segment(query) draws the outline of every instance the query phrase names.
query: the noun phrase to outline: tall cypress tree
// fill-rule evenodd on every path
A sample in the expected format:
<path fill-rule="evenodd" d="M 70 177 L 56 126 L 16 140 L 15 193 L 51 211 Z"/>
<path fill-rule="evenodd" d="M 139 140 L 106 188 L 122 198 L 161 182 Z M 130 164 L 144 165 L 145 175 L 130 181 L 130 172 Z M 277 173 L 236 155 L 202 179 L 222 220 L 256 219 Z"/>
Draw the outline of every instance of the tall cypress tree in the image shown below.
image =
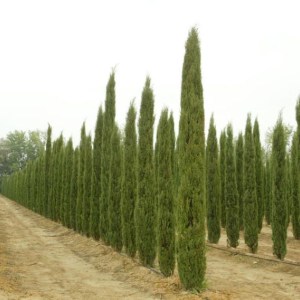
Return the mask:
<path fill-rule="evenodd" d="M 272 232 L 273 248 L 273 252 L 278 258 L 283 260 L 286 254 L 286 246 L 287 230 L 286 226 L 287 218 L 286 187 L 286 149 L 284 127 L 280 116 L 274 129 L 273 137 L 272 142 L 272 166 L 273 170 L 272 199 L 273 206 L 272 207 Z"/>
<path fill-rule="evenodd" d="M 73 157 L 73 161 L 72 165 L 73 165 L 71 178 L 70 197 L 70 228 L 76 230 L 76 209 L 77 197 L 78 183 L 79 163 L 79 149 L 77 146 L 74 151 Z"/>
<path fill-rule="evenodd" d="M 106 89 L 105 111 L 104 115 L 103 124 L 102 149 L 101 164 L 101 187 L 100 210 L 100 237 L 106 242 L 108 242 L 109 223 L 108 214 L 109 185 L 109 178 L 110 164 L 112 152 L 111 147 L 111 137 L 113 129 L 115 125 L 115 75 L 113 71 L 109 79 Z"/>
<path fill-rule="evenodd" d="M 92 186 L 91 208 L 90 225 L 90 230 L 92 237 L 98 240 L 100 236 L 99 231 L 99 219 L 100 221 L 99 207 L 101 192 L 101 166 L 102 146 L 103 124 L 103 120 L 104 116 L 102 106 L 100 106 L 97 119 L 95 131 L 95 136 L 93 146 L 93 163 Z"/>
<path fill-rule="evenodd" d="M 225 189 L 225 182 L 226 158 L 226 132 L 224 129 L 221 133 L 220 138 L 220 172 L 221 192 L 221 196 L 220 200 L 221 204 L 221 225 L 224 229 L 226 226 L 226 208 Z"/>
<path fill-rule="evenodd" d="M 81 139 L 79 147 L 78 177 L 77 197 L 76 210 L 76 230 L 81 234 L 83 230 L 82 225 L 83 224 L 82 217 L 82 209 L 84 193 L 84 177 L 85 161 L 86 137 L 85 124 L 84 122 L 81 128 Z"/>
<path fill-rule="evenodd" d="M 248 115 L 247 120 L 245 132 L 244 164 L 244 234 L 245 242 L 249 248 L 252 253 L 256 253 L 258 245 L 258 216 L 256 194 L 255 157 L 255 152 L 252 132 L 251 117 L 252 116 Z"/>
<path fill-rule="evenodd" d="M 181 94 L 181 108 L 179 128 L 179 164 L 180 182 L 178 196 L 178 268 L 180 280 L 186 289 L 194 289 L 199 290 L 203 285 L 206 267 L 205 246 L 205 145 L 204 122 L 203 92 L 201 80 L 200 59 L 200 48 L 197 30 L 194 27 L 190 32 L 185 47 L 186 50 L 183 64 Z"/>
<path fill-rule="evenodd" d="M 71 226 L 70 222 L 71 220 L 71 214 L 70 210 L 71 200 L 71 187 L 73 167 L 73 143 L 71 138 L 70 138 L 67 143 L 65 151 L 65 165 L 64 188 L 64 193 L 63 210 L 62 214 L 63 222 L 64 225 L 70 228 Z"/>
<path fill-rule="evenodd" d="M 171 125 L 168 118 L 168 110 L 164 109 L 161 114 L 157 131 L 158 143 L 158 188 L 158 259 L 161 272 L 166 276 L 172 275 L 175 267 L 175 230 L 174 207 L 173 184 L 173 179 L 172 172 L 173 174 L 172 155 L 172 133 L 170 129 Z"/>
<path fill-rule="evenodd" d="M 220 198 L 221 194 L 221 189 L 219 159 L 218 144 L 213 114 L 210 120 L 210 122 L 207 140 L 206 155 L 206 176 L 207 214 L 207 219 L 208 241 L 212 243 L 218 243 L 220 237 L 221 231 Z"/>
<path fill-rule="evenodd" d="M 272 182 L 271 173 L 272 175 L 270 159 L 269 154 L 267 154 L 266 161 L 266 167 L 265 174 L 266 178 L 265 191 L 265 216 L 267 224 L 269 225 L 271 224 L 272 206 Z"/>
<path fill-rule="evenodd" d="M 109 188 L 108 214 L 109 224 L 109 232 L 108 236 L 109 240 L 109 244 L 117 251 L 121 251 L 123 246 L 122 239 L 121 209 L 121 195 L 122 163 L 121 154 L 122 156 L 121 148 L 120 139 L 121 141 L 119 130 L 115 124 L 112 132 L 111 141 L 111 149 L 113 149 L 111 157 L 110 167 Z"/>
<path fill-rule="evenodd" d="M 137 199 L 137 139 L 135 123 L 136 123 L 136 111 L 133 103 L 131 103 L 127 115 L 125 130 L 124 144 L 123 163 L 122 188 L 121 208 L 122 220 L 123 242 L 126 252 L 129 256 L 134 257 L 136 252 L 136 228 L 134 218 L 134 212 Z"/>
<path fill-rule="evenodd" d="M 90 217 L 91 207 L 90 209 L 91 201 L 91 196 L 92 194 L 91 183 L 93 171 L 93 167 L 92 165 L 93 161 L 92 152 L 92 144 L 91 137 L 89 134 L 86 138 L 85 143 L 85 148 L 84 152 L 85 157 L 85 161 L 83 177 L 83 191 L 82 212 L 82 228 L 83 234 L 87 235 L 85 236 L 90 236 Z"/>
<path fill-rule="evenodd" d="M 56 206 L 55 208 L 56 212 L 55 217 L 56 215 L 56 221 L 62 221 L 62 217 L 61 214 L 62 210 L 61 209 L 63 202 L 64 193 L 63 192 L 63 182 L 65 174 L 64 163 L 65 149 L 64 140 L 62 134 L 61 135 L 61 145 L 59 149 L 58 155 L 57 174 L 57 178 L 56 182 L 57 186 L 57 191 Z"/>
<path fill-rule="evenodd" d="M 44 191 L 45 189 L 43 208 L 43 215 L 47 217 L 49 217 L 48 204 L 50 193 L 51 181 L 50 172 L 51 158 L 51 154 L 52 142 L 51 141 L 52 129 L 50 125 L 48 126 L 47 135 L 46 147 L 45 158 L 45 163 L 44 186 L 45 184 Z"/>
<path fill-rule="evenodd" d="M 138 125 L 139 134 L 138 151 L 138 195 L 135 213 L 137 233 L 137 247 L 139 254 L 139 258 L 142 264 L 152 266 L 156 255 L 156 251 L 155 204 L 155 180 L 153 160 L 153 136 L 154 114 L 154 100 L 153 91 L 150 85 L 150 79 L 148 76 L 143 90 L 140 111 L 140 115 Z"/>
<path fill-rule="evenodd" d="M 258 231 L 260 232 L 262 228 L 264 212 L 263 193 L 263 170 L 262 153 L 262 149 L 260 141 L 260 134 L 258 121 L 259 120 L 255 119 L 253 130 L 253 138 L 255 150 L 255 160 L 256 182 L 256 192 L 257 196 L 258 216 Z"/>
<path fill-rule="evenodd" d="M 237 247 L 239 238 L 239 208 L 238 195 L 236 181 L 236 175 L 235 162 L 233 140 L 233 131 L 232 126 L 230 123 L 227 128 L 226 151 L 225 188 L 226 210 L 226 224 L 227 242 L 230 247 Z"/>
<path fill-rule="evenodd" d="M 243 135 L 244 134 L 240 133 L 237 140 L 236 145 L 236 176 L 239 204 L 239 224 L 240 230 L 243 230 L 243 207 L 244 187 L 244 181 L 243 177 L 244 173 L 243 167 L 244 168 L 243 164 L 244 146 Z"/>

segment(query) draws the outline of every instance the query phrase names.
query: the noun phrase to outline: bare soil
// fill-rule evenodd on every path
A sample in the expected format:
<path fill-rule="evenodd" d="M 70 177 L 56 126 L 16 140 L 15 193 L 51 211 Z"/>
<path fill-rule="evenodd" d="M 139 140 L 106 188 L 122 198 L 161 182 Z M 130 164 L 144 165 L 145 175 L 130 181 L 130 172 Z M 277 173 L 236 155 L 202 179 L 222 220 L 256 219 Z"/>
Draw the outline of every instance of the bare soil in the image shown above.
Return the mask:
<path fill-rule="evenodd" d="M 155 299 L 295 299 L 299 299 L 300 291 L 300 241 L 294 240 L 289 229 L 287 262 L 291 262 L 295 265 L 284 263 L 273 258 L 272 251 L 271 229 L 267 226 L 263 228 L 259 241 L 259 249 L 256 256 L 244 256 L 230 251 L 226 246 L 226 236 L 223 232 L 218 249 L 207 246 L 207 288 L 200 294 L 194 294 L 183 291 L 176 272 L 174 276 L 166 279 L 156 270 L 143 267 L 139 264 L 137 259 L 132 259 L 122 254 L 114 252 L 111 248 L 98 241 L 84 237 L 60 225 L 34 213 L 1 195 L 0 200 L 0 299 Z M 241 242 L 238 251 L 242 253 L 247 253 L 247 247 L 243 244 L 241 235 Z"/>

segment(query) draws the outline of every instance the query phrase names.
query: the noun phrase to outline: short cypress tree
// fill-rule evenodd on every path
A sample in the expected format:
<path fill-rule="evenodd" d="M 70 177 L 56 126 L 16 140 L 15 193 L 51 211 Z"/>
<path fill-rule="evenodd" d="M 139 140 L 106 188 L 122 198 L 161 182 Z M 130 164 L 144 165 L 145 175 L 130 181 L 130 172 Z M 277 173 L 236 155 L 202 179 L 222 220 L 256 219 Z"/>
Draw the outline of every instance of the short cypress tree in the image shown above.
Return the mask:
<path fill-rule="evenodd" d="M 199 290 L 203 285 L 206 267 L 205 246 L 205 145 L 204 122 L 203 92 L 201 80 L 200 59 L 200 48 L 197 30 L 194 27 L 190 32 L 185 46 L 186 50 L 183 64 L 181 94 L 181 108 L 179 128 L 179 168 L 180 180 L 178 196 L 178 254 L 177 258 L 179 275 L 181 282 L 186 289 L 194 289 Z"/>
<path fill-rule="evenodd" d="M 106 242 L 108 242 L 109 222 L 108 216 L 109 182 L 109 178 L 110 164 L 112 152 L 111 145 L 111 137 L 113 129 L 115 125 L 115 75 L 113 71 L 109 79 L 106 89 L 105 111 L 104 115 L 103 124 L 102 149 L 101 164 L 101 187 L 100 210 L 100 237 Z"/>
<path fill-rule="evenodd" d="M 245 132 L 244 164 L 244 234 L 245 242 L 249 248 L 252 253 L 256 253 L 258 245 L 258 216 L 256 194 L 255 157 L 255 152 L 253 140 L 251 120 L 251 116 L 248 114 Z"/>
<path fill-rule="evenodd" d="M 207 221 L 208 241 L 217 244 L 220 238 L 221 230 L 220 200 L 220 195 L 221 189 L 219 159 L 218 144 L 213 114 L 210 120 L 210 122 L 207 140 L 206 155 L 206 178 L 207 214 Z"/>
<path fill-rule="evenodd" d="M 64 191 L 63 210 L 62 214 L 63 220 L 63 224 L 68 227 L 70 228 L 71 226 L 70 222 L 71 218 L 70 212 L 71 198 L 71 187 L 73 167 L 73 143 L 71 138 L 70 138 L 67 143 L 65 151 L 65 167 L 64 186 L 63 184 Z"/>
<path fill-rule="evenodd" d="M 154 100 L 153 91 L 150 85 L 150 79 L 148 76 L 143 90 L 140 111 L 140 115 L 138 125 L 139 136 L 138 149 L 138 196 L 135 211 L 135 215 L 137 235 L 137 247 L 139 254 L 139 258 L 142 264 L 148 266 L 153 266 L 156 255 L 156 227 L 155 204 L 156 200 L 155 189 L 155 181 L 153 157 L 153 136 L 154 114 Z"/>
<path fill-rule="evenodd" d="M 49 217 L 48 204 L 50 192 L 51 182 L 50 172 L 51 158 L 51 153 L 52 143 L 51 141 L 52 129 L 50 125 L 48 126 L 47 135 L 46 148 L 45 159 L 45 163 L 44 186 L 45 184 L 44 191 L 45 189 L 43 208 L 43 215 L 47 217 Z"/>
<path fill-rule="evenodd" d="M 221 196 L 220 200 L 221 204 L 221 225 L 224 229 L 226 226 L 226 208 L 225 189 L 225 177 L 226 163 L 225 158 L 226 160 L 226 132 L 224 129 L 221 133 L 220 138 L 220 172 L 221 192 Z"/>
<path fill-rule="evenodd" d="M 76 230 L 76 209 L 77 197 L 78 183 L 79 163 L 79 150 L 77 146 L 74 151 L 73 157 L 73 161 L 72 165 L 73 165 L 71 178 L 70 197 L 70 227 L 74 230 Z"/>
<path fill-rule="evenodd" d="M 102 146 L 103 124 L 103 120 L 104 116 L 102 106 L 100 106 L 97 119 L 95 131 L 95 136 L 93 146 L 93 163 L 92 186 L 91 208 L 90 225 L 90 230 L 91 234 L 94 239 L 98 240 L 100 236 L 99 231 L 99 222 L 100 218 L 99 207 L 101 192 L 101 166 Z"/>
<path fill-rule="evenodd" d="M 126 252 L 129 256 L 134 257 L 136 252 L 136 228 L 134 218 L 134 212 L 137 199 L 137 147 L 136 120 L 136 111 L 133 103 L 131 103 L 127 115 L 126 123 L 125 127 L 124 148 L 123 158 L 122 191 L 121 206 L 122 222 L 123 242 Z"/>
<path fill-rule="evenodd" d="M 286 226 L 287 218 L 286 186 L 286 149 L 284 127 L 280 116 L 274 129 L 273 137 L 272 142 L 272 165 L 273 171 L 272 198 L 272 232 L 273 248 L 273 252 L 279 259 L 283 260 L 286 254 L 286 246 L 287 230 Z"/>
<path fill-rule="evenodd" d="M 232 126 L 230 123 L 227 128 L 226 150 L 226 154 L 225 183 L 226 219 L 226 224 L 227 242 L 229 246 L 234 248 L 238 246 L 239 234 L 239 208 L 238 195 L 236 181 L 236 175 L 235 162 L 233 140 L 233 131 Z"/>
<path fill-rule="evenodd" d="M 244 173 L 243 166 L 244 146 L 243 135 L 244 134 L 240 133 L 237 140 L 236 145 L 236 178 L 238 194 L 239 204 L 239 224 L 240 230 L 243 230 L 243 207 L 244 187 L 244 181 L 243 177 Z"/>
<path fill-rule="evenodd" d="M 260 232 L 262 228 L 263 222 L 264 211 L 263 192 L 263 170 L 262 153 L 262 149 L 260 141 L 260 137 L 259 124 L 257 119 L 255 119 L 253 130 L 253 138 L 255 150 L 255 160 L 256 182 L 256 192 L 257 196 L 258 216 L 258 231 Z"/>
<path fill-rule="evenodd" d="M 82 212 L 82 231 L 84 235 L 89 236 L 90 236 L 90 227 L 91 197 L 92 193 L 91 186 L 92 188 L 91 183 L 93 171 L 93 167 L 92 165 L 93 161 L 92 152 L 92 144 L 91 137 L 89 134 L 86 138 L 85 143 L 85 148 L 84 153 L 85 151 L 85 161 L 83 177 L 83 191 Z"/>
<path fill-rule="evenodd" d="M 169 276 L 173 274 L 175 265 L 175 233 L 174 204 L 172 166 L 172 134 L 168 117 L 168 110 L 164 109 L 161 114 L 157 131 L 158 145 L 159 145 L 157 154 L 158 158 L 157 164 L 158 174 L 158 259 L 161 272 L 166 276 Z"/>
<path fill-rule="evenodd" d="M 121 251 L 123 246 L 122 239 L 121 209 L 121 187 L 122 171 L 121 164 L 122 166 L 121 155 L 122 155 L 120 141 L 121 140 L 119 130 L 115 124 L 112 134 L 111 139 L 111 146 L 112 152 L 110 165 L 109 190 L 108 212 L 109 224 L 109 232 L 108 236 L 109 240 L 109 244 L 117 251 Z"/>
<path fill-rule="evenodd" d="M 77 196 L 76 211 L 76 230 L 80 233 L 84 232 L 83 231 L 82 224 L 83 224 L 82 217 L 82 209 L 84 193 L 84 177 L 85 161 L 86 137 L 85 124 L 84 122 L 81 128 L 81 138 L 79 148 L 79 160 L 78 165 L 79 163 L 78 170 Z"/>

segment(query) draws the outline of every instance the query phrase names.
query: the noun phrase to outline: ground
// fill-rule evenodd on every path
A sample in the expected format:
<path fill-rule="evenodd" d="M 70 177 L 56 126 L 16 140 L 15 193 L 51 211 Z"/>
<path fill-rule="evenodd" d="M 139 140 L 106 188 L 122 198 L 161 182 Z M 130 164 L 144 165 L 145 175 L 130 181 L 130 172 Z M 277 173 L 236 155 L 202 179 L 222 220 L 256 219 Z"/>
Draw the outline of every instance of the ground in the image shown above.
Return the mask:
<path fill-rule="evenodd" d="M 288 252 L 285 262 L 278 261 L 272 256 L 271 239 L 271 230 L 269 226 L 264 227 L 259 239 L 259 249 L 256 256 L 246 256 L 234 253 L 231 249 L 226 248 L 226 237 L 224 231 L 218 249 L 208 245 L 207 250 L 207 262 L 206 289 L 199 295 L 186 292 L 181 289 L 177 273 L 170 278 L 165 278 L 156 270 L 143 267 L 136 260 L 115 252 L 101 242 L 84 237 L 13 202 L 4 197 L 0 197 L 0 299 L 155 299 L 292 299 L 296 299 L 300 294 L 300 241 L 294 240 L 289 229 L 288 246 Z M 241 253 L 247 253 L 246 247 L 242 242 L 241 236 L 241 243 L 237 250 Z"/>

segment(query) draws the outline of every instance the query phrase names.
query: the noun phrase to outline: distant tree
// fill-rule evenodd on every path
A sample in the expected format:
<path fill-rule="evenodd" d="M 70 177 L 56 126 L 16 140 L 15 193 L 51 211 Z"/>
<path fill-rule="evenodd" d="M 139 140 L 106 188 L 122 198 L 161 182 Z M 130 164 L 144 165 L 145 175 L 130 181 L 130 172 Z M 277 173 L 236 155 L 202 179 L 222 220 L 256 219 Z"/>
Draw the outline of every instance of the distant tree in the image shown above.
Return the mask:
<path fill-rule="evenodd" d="M 287 218 L 286 185 L 286 147 L 284 135 L 284 125 L 283 127 L 281 116 L 280 116 L 275 127 L 273 136 L 272 151 L 272 163 L 273 173 L 272 196 L 273 200 L 272 213 L 272 232 L 273 248 L 273 252 L 278 258 L 283 260 L 286 254 L 286 246 L 287 230 L 286 226 Z"/>
<path fill-rule="evenodd" d="M 121 206 L 122 220 L 123 242 L 126 252 L 129 256 L 134 257 L 136 252 L 136 228 L 134 219 L 134 215 L 135 207 L 137 199 L 137 147 L 136 120 L 136 111 L 133 103 L 131 103 L 127 115 L 125 130 L 124 145 L 123 162 L 122 189 Z"/>
<path fill-rule="evenodd" d="M 221 232 L 220 197 L 221 189 L 219 159 L 218 144 L 215 125 L 213 116 L 212 114 L 210 122 L 207 140 L 206 155 L 206 180 L 207 210 L 207 221 L 208 241 L 212 243 L 218 243 L 220 236 Z"/>
<path fill-rule="evenodd" d="M 236 150 L 236 178 L 238 194 L 239 204 L 238 202 L 239 212 L 239 226 L 240 230 L 243 230 L 243 211 L 244 183 L 244 177 L 243 179 L 244 173 L 243 157 L 244 155 L 244 146 L 243 135 L 244 134 L 240 133 L 237 140 L 236 145 L 235 152 Z"/>
<path fill-rule="evenodd" d="M 225 189 L 225 180 L 226 160 L 226 132 L 224 129 L 221 133 L 220 138 L 220 172 L 221 192 L 221 196 L 220 200 L 221 204 L 221 225 L 224 229 L 226 226 L 226 208 Z"/>
<path fill-rule="evenodd" d="M 71 178 L 70 197 L 70 228 L 74 229 L 75 231 L 76 227 L 76 215 L 77 217 L 76 210 L 77 195 L 78 187 L 78 183 L 79 163 L 79 150 L 77 146 L 74 151 L 73 157 L 73 161 L 72 165 L 73 165 Z"/>
<path fill-rule="evenodd" d="M 150 79 L 148 76 L 143 90 L 140 111 L 140 115 L 138 125 L 139 136 L 138 149 L 138 196 L 135 211 L 135 215 L 137 234 L 137 247 L 139 254 L 139 258 L 142 264 L 148 266 L 153 266 L 156 255 L 156 226 L 155 222 L 156 218 L 155 213 L 155 179 L 153 159 L 153 136 L 154 114 L 154 100 L 153 91 L 150 85 Z"/>
<path fill-rule="evenodd" d="M 204 122 L 203 92 L 201 80 L 200 59 L 200 50 L 198 34 L 196 29 L 192 28 L 190 32 L 185 46 L 186 52 L 185 52 L 182 75 L 181 96 L 181 107 L 179 129 L 179 174 L 180 181 L 178 195 L 178 254 L 177 258 L 180 281 L 186 289 L 193 289 L 197 290 L 201 289 L 203 285 L 206 267 L 205 246 L 205 145 Z"/>
<path fill-rule="evenodd" d="M 256 253 L 258 245 L 258 218 L 256 190 L 255 161 L 255 151 L 252 132 L 251 117 L 252 116 L 248 115 L 247 120 L 245 132 L 244 164 L 244 236 L 246 245 L 247 245 L 252 253 Z"/>
<path fill-rule="evenodd" d="M 270 160 L 270 156 L 271 155 L 267 154 L 266 163 L 266 167 L 265 174 L 266 178 L 265 191 L 265 216 L 267 224 L 269 225 L 271 224 L 272 206 L 272 179 L 271 175 L 272 173 Z"/>
<path fill-rule="evenodd" d="M 45 156 L 44 185 L 45 195 L 44 193 L 43 214 L 44 216 L 49 217 L 48 202 L 49 202 L 51 183 L 50 168 L 51 162 L 52 142 L 51 137 L 52 133 L 52 129 L 50 125 L 48 127 L 47 134 L 46 149 Z"/>

